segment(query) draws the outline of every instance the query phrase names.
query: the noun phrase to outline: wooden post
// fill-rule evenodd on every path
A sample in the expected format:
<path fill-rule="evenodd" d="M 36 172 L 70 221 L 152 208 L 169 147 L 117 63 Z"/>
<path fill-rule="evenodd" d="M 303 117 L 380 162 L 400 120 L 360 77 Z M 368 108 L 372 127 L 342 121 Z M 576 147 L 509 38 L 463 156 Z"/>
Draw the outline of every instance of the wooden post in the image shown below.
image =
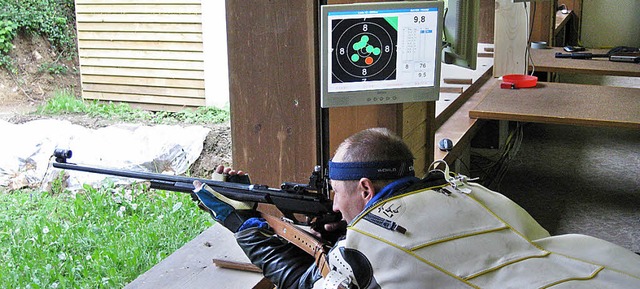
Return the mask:
<path fill-rule="evenodd" d="M 248 171 L 253 182 L 276 187 L 283 181 L 307 182 L 313 168 L 318 162 L 316 150 L 318 125 L 316 118 L 318 113 L 317 64 L 317 1 L 271 1 L 248 0 L 244 1 L 226 1 L 231 120 L 234 167 Z"/>
<path fill-rule="evenodd" d="M 307 182 L 313 166 L 322 163 L 320 151 L 322 124 L 318 121 L 321 114 L 319 106 L 318 1 L 293 1 L 277 0 L 269 1 L 247 0 L 226 2 L 231 119 L 234 167 L 249 171 L 253 182 L 275 186 L 285 181 Z M 433 160 L 435 102 L 421 102 L 418 110 L 407 104 L 376 105 L 329 109 L 329 134 L 326 141 L 330 148 L 329 153 L 346 137 L 362 129 L 373 127 L 387 127 L 408 141 L 417 159 L 416 168 L 418 172 Z M 330 4 L 360 2 L 364 1 L 329 1 Z"/>
<path fill-rule="evenodd" d="M 507 74 L 525 74 L 527 70 L 527 61 L 525 55 L 529 31 L 527 30 L 528 26 L 529 4 L 525 7 L 523 3 L 513 3 L 512 0 L 496 0 L 495 22 L 494 33 L 494 77 L 500 77 Z"/>

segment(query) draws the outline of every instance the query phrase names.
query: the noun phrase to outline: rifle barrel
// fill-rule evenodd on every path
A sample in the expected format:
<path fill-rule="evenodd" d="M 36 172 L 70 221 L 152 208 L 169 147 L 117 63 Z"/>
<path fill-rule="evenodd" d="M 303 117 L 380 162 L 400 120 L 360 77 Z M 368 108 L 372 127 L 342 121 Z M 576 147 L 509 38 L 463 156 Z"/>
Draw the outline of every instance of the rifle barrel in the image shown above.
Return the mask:
<path fill-rule="evenodd" d="M 149 181 L 152 188 L 179 192 L 190 193 L 194 190 L 193 181 L 197 180 L 208 185 L 214 190 L 229 198 L 240 201 L 264 203 L 273 204 L 284 213 L 297 213 L 318 216 L 326 214 L 332 214 L 331 204 L 331 200 L 319 193 L 307 191 L 299 191 L 291 192 L 283 190 L 270 188 L 264 185 L 245 184 L 217 181 L 206 179 L 163 174 L 94 167 L 64 162 L 53 162 L 53 167 L 61 169 L 80 171 L 92 173 L 145 180 Z"/>

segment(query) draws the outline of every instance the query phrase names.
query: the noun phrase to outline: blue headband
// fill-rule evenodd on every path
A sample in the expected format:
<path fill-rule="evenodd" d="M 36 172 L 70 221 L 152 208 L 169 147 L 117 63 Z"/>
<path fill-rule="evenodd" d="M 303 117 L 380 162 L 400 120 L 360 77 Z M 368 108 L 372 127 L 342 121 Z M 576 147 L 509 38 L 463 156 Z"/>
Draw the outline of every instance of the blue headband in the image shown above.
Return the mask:
<path fill-rule="evenodd" d="M 358 180 L 361 178 L 368 178 L 372 180 L 389 179 L 396 179 L 408 176 L 415 176 L 413 164 L 413 160 L 397 160 L 393 161 L 361 162 L 335 162 L 329 161 L 329 178 L 333 180 Z"/>

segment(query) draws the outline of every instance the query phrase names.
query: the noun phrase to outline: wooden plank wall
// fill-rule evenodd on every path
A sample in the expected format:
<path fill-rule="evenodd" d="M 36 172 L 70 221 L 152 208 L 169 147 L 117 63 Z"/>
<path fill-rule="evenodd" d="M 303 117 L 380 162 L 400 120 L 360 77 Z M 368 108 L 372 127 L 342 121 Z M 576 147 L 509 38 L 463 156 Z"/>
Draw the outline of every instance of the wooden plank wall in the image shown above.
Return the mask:
<path fill-rule="evenodd" d="M 530 39 L 531 42 L 544 41 L 553 46 L 553 34 L 555 22 L 555 8 L 557 0 L 553 1 L 536 1 L 528 2 L 528 5 L 531 5 L 530 9 L 531 13 L 530 17 L 530 21 L 532 25 Z"/>
<path fill-rule="evenodd" d="M 201 106 L 205 104 L 204 84 L 204 70 L 201 16 L 201 0 L 76 0 L 76 11 L 80 68 L 83 98 L 104 101 L 126 101 L 135 106 L 155 110 L 177 111 L 187 107 Z"/>

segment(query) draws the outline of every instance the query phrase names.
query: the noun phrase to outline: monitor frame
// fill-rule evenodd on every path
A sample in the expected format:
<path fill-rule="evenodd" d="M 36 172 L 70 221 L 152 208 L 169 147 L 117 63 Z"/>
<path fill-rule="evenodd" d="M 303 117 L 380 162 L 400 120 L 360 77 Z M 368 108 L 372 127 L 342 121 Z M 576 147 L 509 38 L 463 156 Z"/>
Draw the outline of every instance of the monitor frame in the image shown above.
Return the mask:
<path fill-rule="evenodd" d="M 391 2 L 360 3 L 335 5 L 322 5 L 320 11 L 320 80 L 321 108 L 348 106 L 388 104 L 424 101 L 434 101 L 439 99 L 441 59 L 442 55 L 442 44 L 444 1 L 397 1 Z M 402 17 L 412 17 L 417 13 L 428 13 L 424 10 L 410 10 L 412 9 L 429 9 L 429 13 L 436 13 L 436 15 L 428 14 L 427 18 L 434 22 L 437 27 L 429 27 L 436 30 L 426 30 L 429 38 L 433 40 L 433 55 L 426 56 L 430 62 L 427 70 L 430 74 L 425 79 L 431 81 L 428 85 L 423 83 L 417 84 L 408 83 L 404 72 L 401 80 L 375 79 L 374 87 L 366 87 L 370 84 L 353 80 L 339 83 L 344 85 L 339 89 L 329 89 L 333 76 L 330 63 L 333 59 L 330 21 L 344 19 L 368 19 L 379 18 L 383 15 L 392 15 L 396 13 Z M 401 41 L 396 40 L 395 56 L 391 56 L 396 60 L 396 66 L 394 71 L 395 77 L 400 74 L 397 70 L 400 65 L 398 59 L 398 52 L 402 53 L 404 48 L 397 46 Z M 398 20 L 397 35 L 404 29 Z M 372 17 L 367 15 L 376 15 Z"/>
<path fill-rule="evenodd" d="M 443 32 L 443 42 L 444 40 L 442 62 L 473 70 L 477 69 L 477 58 L 478 36 L 480 0 L 445 0 L 445 10 Z"/>

